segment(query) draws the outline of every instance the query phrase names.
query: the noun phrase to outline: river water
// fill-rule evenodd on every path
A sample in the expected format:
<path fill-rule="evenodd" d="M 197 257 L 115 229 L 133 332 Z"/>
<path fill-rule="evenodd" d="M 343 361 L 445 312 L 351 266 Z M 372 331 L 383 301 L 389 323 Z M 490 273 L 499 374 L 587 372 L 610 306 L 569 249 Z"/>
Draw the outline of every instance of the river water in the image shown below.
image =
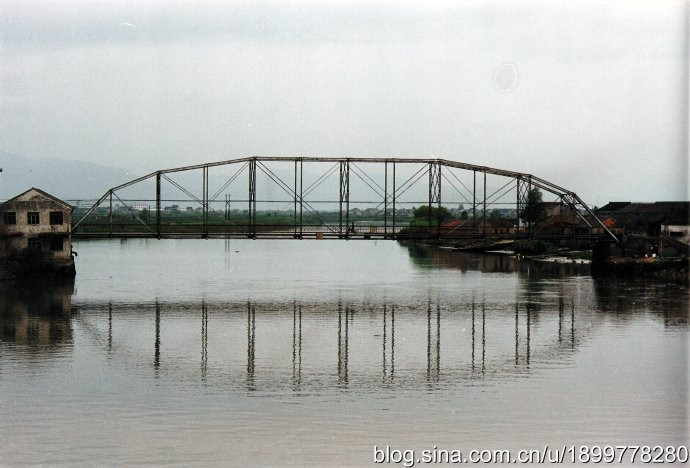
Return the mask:
<path fill-rule="evenodd" d="M 0 464 L 53 464 L 314 465 L 366 465 L 374 462 L 374 446 L 401 449 L 527 449 L 566 445 L 688 445 L 688 288 L 678 284 L 632 278 L 591 277 L 587 266 L 541 264 L 497 256 L 487 256 L 400 245 L 391 241 L 112 240 L 76 242 L 77 274 L 74 283 L 24 286 L 0 285 Z"/>

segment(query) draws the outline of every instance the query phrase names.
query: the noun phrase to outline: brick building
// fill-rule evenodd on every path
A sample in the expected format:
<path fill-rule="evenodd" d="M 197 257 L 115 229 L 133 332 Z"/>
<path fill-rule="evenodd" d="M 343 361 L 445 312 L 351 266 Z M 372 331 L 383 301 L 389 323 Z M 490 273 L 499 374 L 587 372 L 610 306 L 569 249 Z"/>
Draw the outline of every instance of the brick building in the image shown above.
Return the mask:
<path fill-rule="evenodd" d="M 32 188 L 0 205 L 0 261 L 6 260 L 27 249 L 33 249 L 41 253 L 44 263 L 51 268 L 73 270 L 74 266 L 70 239 L 72 206 L 57 198 L 36 188 Z"/>

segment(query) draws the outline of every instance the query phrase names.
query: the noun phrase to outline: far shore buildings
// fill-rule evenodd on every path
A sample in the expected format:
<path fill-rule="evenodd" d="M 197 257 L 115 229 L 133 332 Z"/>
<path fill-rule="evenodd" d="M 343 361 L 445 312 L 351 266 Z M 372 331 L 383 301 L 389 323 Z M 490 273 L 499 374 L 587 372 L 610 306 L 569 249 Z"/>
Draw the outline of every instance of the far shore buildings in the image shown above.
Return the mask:
<path fill-rule="evenodd" d="M 31 188 L 0 205 L 0 262 L 6 263 L 10 259 L 28 251 L 40 252 L 43 266 L 52 269 L 73 272 L 74 268 L 70 238 L 72 206 L 61 200 L 37 188 Z"/>
<path fill-rule="evenodd" d="M 685 243 L 690 245 L 690 201 L 663 201 L 650 203 L 624 202 L 611 202 L 597 210 L 597 214 L 607 226 L 626 227 L 627 231 L 639 232 L 651 236 L 665 236 Z"/>
<path fill-rule="evenodd" d="M 543 202 L 546 217 L 534 226 L 534 234 L 540 236 L 557 235 L 561 236 L 594 234 L 601 235 L 605 234 L 604 228 L 599 225 L 599 220 L 616 236 L 637 235 L 666 238 L 686 244 L 690 244 L 690 201 L 673 201 L 671 202 L 637 203 L 633 202 L 611 202 L 595 211 L 598 221 L 585 213 L 578 214 L 572 207 L 560 202 Z M 518 231 L 516 218 L 498 218 L 478 219 L 474 221 L 470 219 L 454 219 L 443 224 L 441 228 L 445 233 L 485 233 L 490 235 L 513 234 Z M 519 232 L 526 232 L 526 223 L 521 223 Z"/>

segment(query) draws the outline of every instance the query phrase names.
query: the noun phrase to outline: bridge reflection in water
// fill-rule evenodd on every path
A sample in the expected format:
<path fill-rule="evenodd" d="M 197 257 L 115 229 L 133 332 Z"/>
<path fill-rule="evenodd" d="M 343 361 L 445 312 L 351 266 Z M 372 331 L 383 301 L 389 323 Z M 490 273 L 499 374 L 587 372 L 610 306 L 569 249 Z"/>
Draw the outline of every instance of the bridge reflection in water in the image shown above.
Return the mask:
<path fill-rule="evenodd" d="M 126 332 L 135 324 L 138 330 L 151 329 L 152 366 L 156 376 L 173 369 L 179 375 L 196 380 L 194 366 L 184 366 L 192 361 L 189 354 L 190 343 L 197 343 L 200 358 L 198 378 L 205 381 L 215 373 L 217 377 L 242 376 L 247 390 L 262 390 L 262 384 L 275 385 L 287 380 L 286 368 L 290 368 L 289 382 L 297 391 L 306 385 L 347 387 L 361 382 L 405 385 L 422 381 L 433 383 L 463 379 L 472 379 L 529 368 L 532 359 L 557 359 L 561 353 L 577 348 L 575 306 L 560 301 L 556 316 L 542 309 L 538 313 L 533 305 L 516 303 L 510 318 L 505 310 L 488 309 L 486 301 L 473 302 L 452 308 L 438 300 L 429 299 L 424 309 L 388 302 L 380 304 L 329 304 L 321 303 L 261 304 L 250 301 L 244 304 L 167 304 L 157 301 L 152 304 L 108 304 L 105 317 L 100 304 L 81 307 L 76 319 L 97 341 L 105 342 L 108 353 L 115 348 L 125 353 L 127 358 L 145 360 L 145 356 L 131 356 L 144 350 L 145 345 Z M 218 338 L 236 336 L 239 329 L 245 329 L 244 352 L 237 353 L 240 343 L 221 340 L 209 345 L 209 334 Z M 113 329 L 119 330 L 121 343 L 113 342 Z M 323 345 L 327 336 L 335 339 L 334 346 Z M 226 356 L 232 353 L 224 364 L 212 354 Z M 166 341 L 163 326 L 173 331 Z M 245 365 L 239 365 L 241 353 L 245 355 Z M 291 337 L 276 331 L 289 329 Z M 514 333 L 506 340 L 508 325 Z M 278 335 L 288 339 L 277 341 Z M 535 320 L 542 326 L 535 329 Z"/>
<path fill-rule="evenodd" d="M 636 313 L 653 311 L 667 327 L 687 326 L 688 297 L 662 301 L 665 307 L 646 308 L 650 303 L 659 304 L 658 288 L 650 284 L 647 290 L 633 279 L 593 278 L 594 303 L 577 303 L 575 290 L 582 285 L 569 289 L 568 283 L 536 281 L 543 277 L 532 271 L 518 275 L 524 288 L 511 305 L 475 291 L 458 297 L 447 298 L 429 293 L 425 301 L 359 300 L 268 302 L 200 302 L 170 303 L 157 300 L 147 303 L 94 303 L 71 305 L 72 284 L 4 288 L 0 324 L 1 340 L 37 353 L 71 352 L 74 333 L 85 336 L 110 359 L 150 364 L 155 378 L 194 381 L 200 380 L 255 392 L 289 388 L 299 392 L 332 387 L 395 388 L 427 385 L 431 388 L 527 375 L 535 369 L 564 361 L 565 357 L 594 336 L 603 321 L 632 319 Z M 631 295 L 632 285 L 643 293 Z"/>

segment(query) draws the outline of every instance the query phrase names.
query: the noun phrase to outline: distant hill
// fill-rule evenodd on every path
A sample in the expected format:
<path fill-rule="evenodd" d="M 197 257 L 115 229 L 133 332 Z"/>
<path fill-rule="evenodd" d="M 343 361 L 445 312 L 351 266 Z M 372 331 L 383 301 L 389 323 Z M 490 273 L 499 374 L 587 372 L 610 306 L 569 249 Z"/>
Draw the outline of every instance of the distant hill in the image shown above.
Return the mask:
<path fill-rule="evenodd" d="M 85 162 L 56 159 L 33 159 L 23 156 L 0 151 L 0 167 L 3 171 L 0 175 L 0 200 L 6 200 L 34 186 L 65 200 L 98 198 L 109 188 L 137 177 L 130 172 L 122 169 Z"/>

